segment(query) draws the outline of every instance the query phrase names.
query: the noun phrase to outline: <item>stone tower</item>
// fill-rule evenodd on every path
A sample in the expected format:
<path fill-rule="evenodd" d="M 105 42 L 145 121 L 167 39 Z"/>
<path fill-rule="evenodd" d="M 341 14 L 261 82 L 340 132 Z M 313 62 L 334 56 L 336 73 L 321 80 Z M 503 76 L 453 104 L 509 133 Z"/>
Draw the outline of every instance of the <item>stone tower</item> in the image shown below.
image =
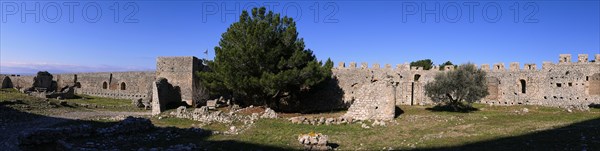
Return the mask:
<path fill-rule="evenodd" d="M 204 67 L 201 60 L 195 57 L 191 56 L 185 56 L 181 57 L 157 57 L 156 77 L 157 79 L 162 78 L 166 78 L 170 84 L 180 90 L 181 100 L 189 105 L 195 106 L 197 104 L 202 104 L 203 98 L 207 96 L 202 87 L 198 78 L 195 74 L 198 71 L 202 71 Z"/>

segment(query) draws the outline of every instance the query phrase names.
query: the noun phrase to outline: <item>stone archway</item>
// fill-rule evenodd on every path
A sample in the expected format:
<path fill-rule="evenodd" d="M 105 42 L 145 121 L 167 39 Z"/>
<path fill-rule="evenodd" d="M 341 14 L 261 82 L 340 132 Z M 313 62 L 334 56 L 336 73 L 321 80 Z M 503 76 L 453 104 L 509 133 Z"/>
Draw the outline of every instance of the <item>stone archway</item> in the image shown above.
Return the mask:
<path fill-rule="evenodd" d="M 126 90 L 126 84 L 123 82 L 121 82 L 120 86 L 120 90 Z"/>
<path fill-rule="evenodd" d="M 8 77 L 4 77 L 2 80 L 1 78 L 2 82 L 0 86 L 0 88 L 12 88 L 13 86 L 11 79 Z"/>

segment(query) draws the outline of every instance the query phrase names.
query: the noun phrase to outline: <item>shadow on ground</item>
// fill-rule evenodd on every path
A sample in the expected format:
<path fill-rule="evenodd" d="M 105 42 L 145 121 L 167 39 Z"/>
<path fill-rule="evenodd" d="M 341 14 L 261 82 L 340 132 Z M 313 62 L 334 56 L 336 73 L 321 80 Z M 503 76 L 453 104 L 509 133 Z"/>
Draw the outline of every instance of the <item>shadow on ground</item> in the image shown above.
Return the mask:
<path fill-rule="evenodd" d="M 195 128 L 155 127 L 147 130 L 108 136 L 104 136 L 99 134 L 95 131 L 86 136 L 81 136 L 76 133 L 72 134 L 66 133 L 58 133 L 62 135 L 52 135 L 44 137 L 44 141 L 34 145 L 23 145 L 21 142 L 24 134 L 37 132 L 42 129 L 62 128 L 71 126 L 90 125 L 94 130 L 111 127 L 119 122 L 103 122 L 84 120 L 75 120 L 45 116 L 21 111 L 14 108 L 27 104 L 19 101 L 2 101 L 0 104 L 0 128 L 0 147 L 7 150 L 33 150 L 37 151 L 52 150 L 65 150 L 61 144 L 67 143 L 77 147 L 84 147 L 88 146 L 92 149 L 97 146 L 106 147 L 103 149 L 135 150 L 138 148 L 145 148 L 147 149 L 160 147 L 164 149 L 170 146 L 180 144 L 195 144 L 198 148 L 193 150 L 293 150 L 293 148 L 283 148 L 266 145 L 255 144 L 231 140 L 219 141 L 213 141 L 206 139 L 214 133 L 212 131 Z"/>
<path fill-rule="evenodd" d="M 566 126 L 548 130 L 540 131 L 518 136 L 508 137 L 471 143 L 465 145 L 459 146 L 435 148 L 419 149 L 420 150 L 499 150 L 503 151 L 510 150 L 600 150 L 600 118 L 594 119 L 572 124 Z"/>
<path fill-rule="evenodd" d="M 443 105 L 438 105 L 425 109 L 427 110 L 435 112 L 453 112 L 468 113 L 478 111 L 480 110 L 469 105 L 462 105 L 464 104 L 458 105 L 451 105 L 445 104 Z"/>

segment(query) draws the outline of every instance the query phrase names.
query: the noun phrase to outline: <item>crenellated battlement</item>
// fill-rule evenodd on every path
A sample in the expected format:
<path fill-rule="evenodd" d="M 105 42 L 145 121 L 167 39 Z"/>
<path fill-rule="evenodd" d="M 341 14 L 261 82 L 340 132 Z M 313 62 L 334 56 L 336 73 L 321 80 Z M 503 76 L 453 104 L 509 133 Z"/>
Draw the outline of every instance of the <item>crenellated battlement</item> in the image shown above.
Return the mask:
<path fill-rule="evenodd" d="M 525 64 L 524 69 L 524 70 L 529 71 L 536 71 L 537 69 L 537 68 L 536 64 L 532 63 L 534 64 Z"/>
<path fill-rule="evenodd" d="M 589 60 L 589 55 L 587 54 L 578 54 L 577 57 L 577 62 L 573 62 L 572 59 L 572 55 L 570 54 L 560 54 L 559 57 L 559 62 L 557 63 L 562 64 L 579 63 L 591 63 Z M 597 63 L 599 63 L 600 61 L 600 54 L 595 54 L 594 62 Z"/>
<path fill-rule="evenodd" d="M 589 60 L 588 54 L 577 54 L 577 62 L 572 62 L 572 54 L 560 54 L 559 59 L 557 64 L 547 61 L 542 62 L 541 69 L 538 69 L 537 64 L 533 63 L 526 63 L 522 65 L 518 62 L 510 62 L 507 69 L 505 63 L 496 63 L 492 65 L 488 64 L 483 64 L 479 65 L 479 68 L 485 71 L 490 72 L 523 72 L 521 71 L 532 72 L 537 71 L 546 70 L 553 66 L 570 65 L 600 64 L 600 54 L 595 54 L 595 59 L 592 63 Z M 373 70 L 380 70 L 407 71 L 416 71 L 425 72 L 432 71 L 430 72 L 440 71 L 439 66 L 433 66 L 430 70 L 425 70 L 421 67 L 411 67 L 408 63 L 400 64 L 396 64 L 396 67 L 394 68 L 389 64 L 384 64 L 383 69 L 379 63 L 373 63 L 370 67 L 368 62 L 361 62 L 360 68 L 357 68 L 357 62 L 350 62 L 349 66 L 346 66 L 345 62 L 339 62 L 336 69 L 356 69 L 360 70 L 364 69 Z M 454 65 L 447 65 L 443 67 L 445 71 L 449 71 L 454 70 Z"/>
<path fill-rule="evenodd" d="M 492 70 L 493 71 L 497 72 L 506 71 L 504 63 L 498 63 L 494 64 L 494 66 Z"/>

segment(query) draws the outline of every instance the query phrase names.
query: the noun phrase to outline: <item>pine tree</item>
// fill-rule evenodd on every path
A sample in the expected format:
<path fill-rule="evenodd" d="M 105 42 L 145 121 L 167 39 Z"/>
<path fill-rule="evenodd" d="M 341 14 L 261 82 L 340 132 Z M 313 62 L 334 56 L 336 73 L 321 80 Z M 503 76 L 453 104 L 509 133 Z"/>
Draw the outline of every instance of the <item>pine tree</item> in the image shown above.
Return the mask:
<path fill-rule="evenodd" d="M 283 101 L 294 101 L 297 95 L 331 76 L 332 61 L 328 59 L 324 66 L 318 61 L 310 49 L 306 49 L 302 38 L 299 39 L 296 24 L 292 18 L 283 17 L 270 11 L 267 14 L 266 9 L 262 8 L 253 8 L 250 15 L 247 11 L 243 11 L 238 22 L 232 24 L 222 36 L 218 46 L 214 49 L 216 54 L 214 60 L 207 63 L 211 71 L 197 73 L 203 84 L 213 92 L 233 95 L 241 105 L 266 105 L 276 109 L 280 104 L 290 104 Z"/>

